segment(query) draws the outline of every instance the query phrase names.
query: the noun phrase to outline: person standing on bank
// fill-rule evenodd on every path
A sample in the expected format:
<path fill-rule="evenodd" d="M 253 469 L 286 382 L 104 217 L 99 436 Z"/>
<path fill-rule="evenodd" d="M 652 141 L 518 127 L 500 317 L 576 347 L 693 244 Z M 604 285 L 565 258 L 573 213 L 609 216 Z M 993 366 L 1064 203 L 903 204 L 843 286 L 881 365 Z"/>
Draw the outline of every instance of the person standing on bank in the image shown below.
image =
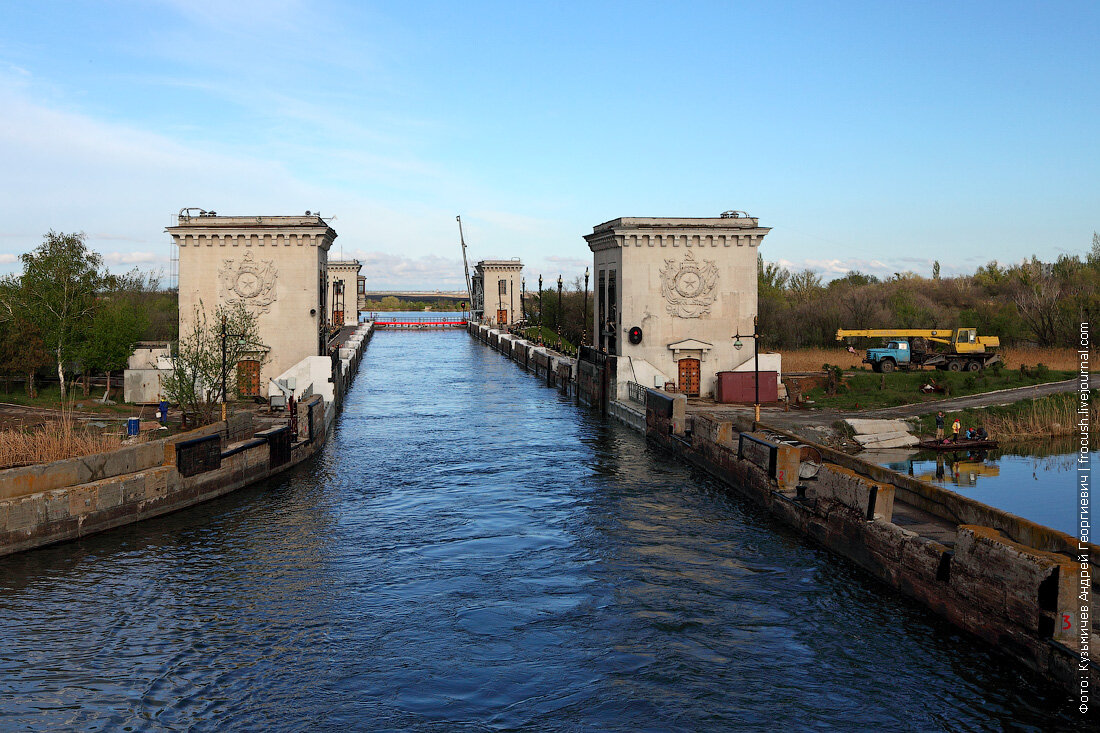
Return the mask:
<path fill-rule="evenodd" d="M 959 434 L 961 428 L 961 424 L 958 418 L 953 421 L 952 428 L 953 435 L 952 438 L 953 442 L 958 442 Z"/>
<path fill-rule="evenodd" d="M 941 441 L 944 437 L 945 421 L 944 412 L 940 411 L 936 417 L 936 439 Z"/>

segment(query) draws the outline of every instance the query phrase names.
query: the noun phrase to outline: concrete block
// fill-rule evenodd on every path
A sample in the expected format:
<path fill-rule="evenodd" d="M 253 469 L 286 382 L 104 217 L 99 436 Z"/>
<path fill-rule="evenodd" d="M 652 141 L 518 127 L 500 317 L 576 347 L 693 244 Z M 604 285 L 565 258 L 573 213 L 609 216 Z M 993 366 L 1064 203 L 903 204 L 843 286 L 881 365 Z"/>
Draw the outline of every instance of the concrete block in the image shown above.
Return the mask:
<path fill-rule="evenodd" d="M 822 499 L 831 499 L 858 512 L 862 516 L 866 517 L 870 504 L 872 489 L 875 495 L 874 517 L 891 522 L 894 497 L 894 489 L 892 485 L 873 482 L 843 467 L 832 465 L 828 465 L 819 472 L 817 482 L 808 489 L 808 497 Z"/>
<path fill-rule="evenodd" d="M 163 498 L 167 494 L 168 482 L 168 477 L 171 470 L 163 467 L 158 467 L 145 472 L 144 475 L 144 498 L 146 500 Z"/>
<path fill-rule="evenodd" d="M 673 434 L 682 436 L 685 432 L 686 428 L 686 407 L 687 399 L 686 395 L 681 394 L 677 394 L 673 396 L 673 403 L 671 423 Z"/>
<path fill-rule="evenodd" d="M 144 500 L 146 491 L 146 478 L 144 474 L 138 473 L 123 478 L 122 485 L 122 499 L 123 503 L 128 504 L 136 503 Z"/>
<path fill-rule="evenodd" d="M 67 518 L 71 515 L 70 510 L 69 493 L 69 489 L 59 489 L 46 493 L 46 520 L 52 522 Z"/>
<path fill-rule="evenodd" d="M 10 502 L 8 508 L 7 531 L 23 531 L 32 530 L 45 522 L 46 518 L 46 494 L 37 494 Z"/>
<path fill-rule="evenodd" d="M 70 516 L 79 516 L 95 510 L 97 501 L 97 493 L 95 485 L 74 486 L 67 490 Z"/>
<path fill-rule="evenodd" d="M 132 447 L 119 450 L 93 457 L 102 468 L 95 478 L 107 478 L 132 473 L 137 470 L 137 462 L 138 452 Z"/>
<path fill-rule="evenodd" d="M 856 441 L 860 446 L 868 447 L 872 444 L 879 444 L 879 442 L 886 442 L 899 439 L 912 441 L 912 445 L 916 445 L 919 441 L 904 430 L 900 430 L 895 433 L 875 433 L 868 435 L 856 435 Z"/>
<path fill-rule="evenodd" d="M 881 439 L 880 436 L 869 436 L 859 435 L 855 436 L 855 440 L 861 444 L 863 448 L 868 450 L 887 449 L 906 448 L 916 446 L 919 442 L 919 438 L 906 434 L 899 436 L 885 439 Z"/>
<path fill-rule="evenodd" d="M 909 429 L 907 424 L 899 420 L 860 419 L 854 418 L 844 420 L 854 431 L 858 435 L 869 435 L 900 432 L 904 433 L 908 433 Z"/>
<path fill-rule="evenodd" d="M 115 479 L 109 480 L 97 483 L 96 488 L 97 499 L 96 502 L 96 510 L 100 511 L 113 508 L 121 505 L 123 500 L 122 485 L 122 481 Z"/>
<path fill-rule="evenodd" d="M 902 544 L 901 549 L 900 564 L 909 574 L 914 575 L 924 582 L 931 582 L 936 580 L 943 554 L 948 550 L 946 546 L 922 536 L 916 535 L 911 537 L 907 535 L 907 541 Z"/>

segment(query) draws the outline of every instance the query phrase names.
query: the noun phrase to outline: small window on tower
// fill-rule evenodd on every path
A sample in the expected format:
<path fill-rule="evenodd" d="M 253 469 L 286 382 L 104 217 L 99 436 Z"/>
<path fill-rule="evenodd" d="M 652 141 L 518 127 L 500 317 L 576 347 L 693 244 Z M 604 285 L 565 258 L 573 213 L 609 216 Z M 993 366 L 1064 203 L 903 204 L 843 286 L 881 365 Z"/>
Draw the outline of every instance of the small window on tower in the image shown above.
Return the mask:
<path fill-rule="evenodd" d="M 506 280 L 498 280 L 499 292 L 500 295 L 507 295 L 507 284 L 508 284 Z"/>

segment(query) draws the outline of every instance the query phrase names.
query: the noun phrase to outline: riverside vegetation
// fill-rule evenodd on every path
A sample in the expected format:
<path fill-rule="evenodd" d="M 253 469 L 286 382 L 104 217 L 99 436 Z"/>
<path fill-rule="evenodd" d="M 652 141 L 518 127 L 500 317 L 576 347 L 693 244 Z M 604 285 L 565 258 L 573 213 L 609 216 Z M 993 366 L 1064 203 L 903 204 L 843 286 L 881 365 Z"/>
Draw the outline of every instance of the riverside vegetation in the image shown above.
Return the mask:
<path fill-rule="evenodd" d="M 869 409 L 935 401 L 949 397 L 957 397 L 1069 379 L 1075 376 L 1076 372 L 1053 370 L 1041 365 L 1010 370 L 997 365 L 992 368 L 973 373 L 937 371 L 920 371 L 879 374 L 868 371 L 842 372 L 840 366 L 827 366 L 828 384 L 811 389 L 805 396 L 816 406 L 845 410 Z M 927 385 L 933 385 L 937 391 L 921 391 Z"/>
<path fill-rule="evenodd" d="M 964 428 L 982 426 L 997 440 L 1032 440 L 1036 438 L 1071 436 L 1076 434 L 1077 424 L 1083 416 L 1077 412 L 1079 405 L 1078 393 L 1073 392 L 1020 401 L 1008 405 L 982 408 L 971 408 L 958 411 L 945 412 L 945 421 L 948 426 L 957 418 Z M 935 435 L 935 415 L 925 415 L 920 418 L 920 433 L 928 435 Z M 1097 404 L 1098 390 L 1091 390 L 1089 404 L 1091 424 L 1096 424 L 1100 416 L 1100 409 Z"/>

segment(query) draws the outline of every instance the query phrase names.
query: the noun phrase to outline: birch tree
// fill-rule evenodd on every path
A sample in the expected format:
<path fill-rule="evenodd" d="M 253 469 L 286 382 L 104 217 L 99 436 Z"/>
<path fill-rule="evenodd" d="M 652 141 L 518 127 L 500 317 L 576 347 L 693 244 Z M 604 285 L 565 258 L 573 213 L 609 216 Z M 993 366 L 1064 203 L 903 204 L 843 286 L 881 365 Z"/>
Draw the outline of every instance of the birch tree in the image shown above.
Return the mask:
<path fill-rule="evenodd" d="M 66 234 L 50 231 L 41 245 L 31 252 L 21 255 L 23 271 L 16 286 L 0 289 L 0 314 L 35 324 L 45 345 L 55 361 L 63 400 L 66 396 L 65 364 L 75 356 L 95 309 L 97 292 L 111 281 L 100 256 L 86 248 L 84 234 Z"/>

